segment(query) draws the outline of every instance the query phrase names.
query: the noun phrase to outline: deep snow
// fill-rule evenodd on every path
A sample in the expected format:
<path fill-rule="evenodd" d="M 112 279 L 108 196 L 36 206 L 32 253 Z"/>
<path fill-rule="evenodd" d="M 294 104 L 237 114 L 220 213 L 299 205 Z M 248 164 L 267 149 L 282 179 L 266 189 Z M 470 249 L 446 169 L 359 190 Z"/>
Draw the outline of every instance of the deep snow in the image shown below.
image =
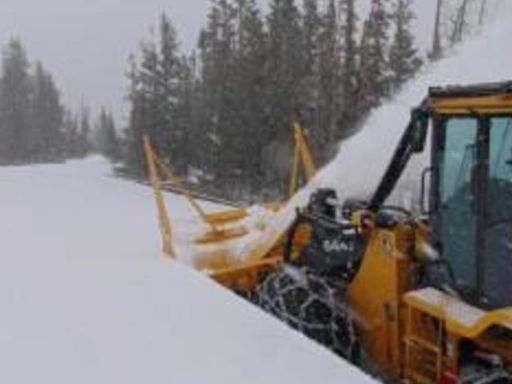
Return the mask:
<path fill-rule="evenodd" d="M 226 384 L 255 383 L 371 383 L 370 379 L 332 354 L 193 270 L 163 257 L 158 251 L 160 244 L 151 192 L 149 188 L 112 178 L 106 161 L 96 157 L 60 165 L 0 168 L 0 199 L 1 203 L 0 230 L 0 382 L 13 384 L 190 383 Z M 180 197 L 169 196 L 168 201 L 172 211 L 184 218 L 191 213 Z"/>

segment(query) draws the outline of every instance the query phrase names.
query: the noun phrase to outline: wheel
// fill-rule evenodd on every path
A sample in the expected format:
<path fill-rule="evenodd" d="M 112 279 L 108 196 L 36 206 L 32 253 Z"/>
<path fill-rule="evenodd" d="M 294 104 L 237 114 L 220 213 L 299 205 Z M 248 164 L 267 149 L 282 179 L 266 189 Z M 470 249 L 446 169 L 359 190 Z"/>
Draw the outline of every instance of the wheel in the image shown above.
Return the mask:
<path fill-rule="evenodd" d="M 348 308 L 342 301 L 344 287 L 339 283 L 328 280 L 306 269 L 287 265 L 270 274 L 259 287 L 256 297 L 256 303 L 263 309 L 309 337 L 327 347 L 346 359 L 357 362 L 359 355 L 359 347 L 352 317 Z"/>
<path fill-rule="evenodd" d="M 512 384 L 512 378 L 510 375 L 504 374 L 492 374 L 485 377 L 471 378 L 462 381 L 463 384 Z"/>
<path fill-rule="evenodd" d="M 462 368 L 461 371 L 462 372 L 460 380 L 461 384 L 512 384 L 512 374 L 501 367 L 486 367 L 478 364 L 476 365 L 470 365 Z"/>

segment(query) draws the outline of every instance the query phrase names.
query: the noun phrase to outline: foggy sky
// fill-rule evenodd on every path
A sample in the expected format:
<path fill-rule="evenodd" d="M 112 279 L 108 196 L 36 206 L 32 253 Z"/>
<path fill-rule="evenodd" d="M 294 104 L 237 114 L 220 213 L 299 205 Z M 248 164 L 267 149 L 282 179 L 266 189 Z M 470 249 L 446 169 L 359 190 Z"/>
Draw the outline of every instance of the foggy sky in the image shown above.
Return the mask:
<path fill-rule="evenodd" d="M 209 0 L 0 0 L 0 43 L 3 47 L 12 35 L 20 37 L 28 52 L 31 60 L 40 59 L 54 76 L 59 87 L 63 92 L 63 101 L 76 109 L 83 102 L 93 108 L 94 113 L 100 104 L 112 108 L 117 118 L 126 119 L 126 104 L 123 99 L 126 92 L 127 82 L 124 75 L 127 68 L 127 59 L 130 53 L 137 52 L 140 41 L 148 36 L 150 28 L 157 20 L 162 11 L 168 12 L 176 27 L 183 47 L 187 52 L 195 46 L 199 29 L 204 24 Z M 416 0 L 423 14 L 416 26 L 422 39 L 421 44 L 426 45 L 426 38 L 431 21 L 432 0 Z M 363 10 L 368 0 L 358 0 Z"/>
<path fill-rule="evenodd" d="M 95 109 L 99 105 L 105 105 L 114 110 L 116 116 L 123 117 L 123 99 L 127 84 L 124 75 L 127 68 L 127 59 L 130 53 L 137 52 L 140 41 L 149 35 L 150 28 L 158 19 L 161 12 L 165 10 L 172 19 L 178 31 L 184 47 L 189 48 L 195 44 L 198 26 L 202 24 L 205 18 L 208 0 L 0 0 L 0 43 L 3 47 L 12 36 L 20 37 L 28 52 L 31 60 L 40 59 L 55 77 L 59 87 L 63 92 L 63 101 L 77 108 L 82 101 Z"/>

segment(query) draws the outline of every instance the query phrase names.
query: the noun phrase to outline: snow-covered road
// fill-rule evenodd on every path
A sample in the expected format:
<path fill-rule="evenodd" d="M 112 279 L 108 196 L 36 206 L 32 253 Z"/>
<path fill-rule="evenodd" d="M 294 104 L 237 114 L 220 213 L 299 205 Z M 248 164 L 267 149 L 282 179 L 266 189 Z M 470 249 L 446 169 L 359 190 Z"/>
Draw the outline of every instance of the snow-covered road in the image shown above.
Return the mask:
<path fill-rule="evenodd" d="M 373 381 L 319 346 L 187 267 L 163 258 L 159 253 L 160 242 L 150 188 L 111 178 L 108 164 L 100 158 L 95 157 L 80 161 L 73 161 L 66 164 L 0 168 L 0 383 L 20 384 L 185 383 L 209 384 L 332 383 L 368 383 Z M 185 218 L 190 212 L 182 198 L 169 197 L 170 211 Z"/>

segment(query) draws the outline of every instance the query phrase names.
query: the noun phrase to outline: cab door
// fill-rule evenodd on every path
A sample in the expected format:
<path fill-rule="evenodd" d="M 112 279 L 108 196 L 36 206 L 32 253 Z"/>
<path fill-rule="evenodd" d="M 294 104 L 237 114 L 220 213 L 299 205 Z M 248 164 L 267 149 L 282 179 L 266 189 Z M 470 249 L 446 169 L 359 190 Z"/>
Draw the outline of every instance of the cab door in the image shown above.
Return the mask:
<path fill-rule="evenodd" d="M 488 156 L 486 176 L 485 195 L 486 208 L 482 228 L 484 239 L 484 251 L 481 264 L 481 296 L 483 304 L 489 307 L 496 308 L 512 305 L 512 116 L 498 116 L 483 119 L 488 137 Z"/>
<path fill-rule="evenodd" d="M 440 118 L 436 124 L 433 157 L 435 166 L 438 171 L 436 181 L 437 188 L 433 188 L 436 208 L 433 219 L 435 238 L 443 257 L 449 267 L 453 286 L 467 301 L 486 308 L 497 308 L 512 305 L 512 116 L 495 116 L 455 117 Z"/>
<path fill-rule="evenodd" d="M 442 255 L 448 266 L 456 288 L 466 296 L 473 297 L 477 295 L 478 275 L 477 277 L 478 259 L 477 234 L 478 219 L 477 188 L 479 145 L 480 132 L 478 119 L 469 117 L 451 117 L 438 120 L 435 124 L 436 136 L 435 141 L 434 159 L 437 172 L 436 204 L 437 209 L 434 217 L 436 240 Z"/>

